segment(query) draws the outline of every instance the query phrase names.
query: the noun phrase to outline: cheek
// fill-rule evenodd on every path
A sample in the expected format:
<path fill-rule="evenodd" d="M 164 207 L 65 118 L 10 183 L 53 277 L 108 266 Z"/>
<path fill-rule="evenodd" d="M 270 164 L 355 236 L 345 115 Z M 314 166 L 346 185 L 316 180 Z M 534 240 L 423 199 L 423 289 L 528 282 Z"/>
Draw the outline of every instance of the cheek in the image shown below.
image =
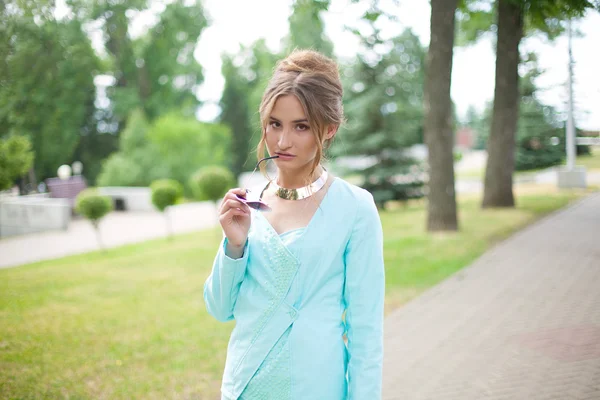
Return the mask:
<path fill-rule="evenodd" d="M 312 157 L 317 154 L 317 143 L 316 139 L 312 133 L 308 133 L 301 138 L 302 146 L 305 152 Z"/>
<path fill-rule="evenodd" d="M 272 147 L 272 144 L 277 142 L 277 140 L 276 136 L 272 130 L 268 128 L 267 128 L 264 135 L 265 141 L 268 147 Z"/>

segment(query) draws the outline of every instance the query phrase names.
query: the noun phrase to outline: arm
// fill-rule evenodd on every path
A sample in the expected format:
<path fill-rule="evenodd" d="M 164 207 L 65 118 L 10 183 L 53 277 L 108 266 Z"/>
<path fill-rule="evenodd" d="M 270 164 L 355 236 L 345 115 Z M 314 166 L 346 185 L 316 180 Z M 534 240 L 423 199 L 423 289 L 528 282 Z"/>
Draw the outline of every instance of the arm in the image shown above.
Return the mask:
<path fill-rule="evenodd" d="M 208 313 L 218 320 L 224 322 L 233 319 L 233 311 L 239 290 L 241 284 L 245 275 L 249 254 L 248 241 L 246 241 L 241 258 L 236 259 L 229 257 L 227 249 L 228 240 L 225 236 L 214 260 L 212 271 L 204 285 L 204 299 Z"/>
<path fill-rule="evenodd" d="M 350 238 L 345 253 L 345 263 L 346 273 L 344 291 L 344 300 L 346 308 L 346 321 L 349 357 L 348 368 L 349 400 L 372 400 L 381 398 L 383 350 L 383 319 L 385 284 L 383 252 L 383 233 L 379 215 L 371 194 L 367 201 L 360 202 Z"/>

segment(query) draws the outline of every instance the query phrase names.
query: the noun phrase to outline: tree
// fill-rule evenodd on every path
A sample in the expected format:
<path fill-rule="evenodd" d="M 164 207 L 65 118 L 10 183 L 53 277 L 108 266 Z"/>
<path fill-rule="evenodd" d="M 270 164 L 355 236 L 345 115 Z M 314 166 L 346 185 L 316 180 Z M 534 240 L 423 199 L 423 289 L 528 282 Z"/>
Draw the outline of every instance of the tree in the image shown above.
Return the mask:
<path fill-rule="evenodd" d="M 515 170 L 527 170 L 547 167 L 561 163 L 565 155 L 564 140 L 562 146 L 555 144 L 555 140 L 563 136 L 564 132 L 564 124 L 560 119 L 560 113 L 552 107 L 542 104 L 537 97 L 538 89 L 535 80 L 545 72 L 539 69 L 535 53 L 528 53 L 521 63 L 521 70 L 523 75 L 520 80 L 520 89 L 519 120 L 517 126 L 517 130 L 515 150 Z M 481 114 L 473 113 L 470 119 L 470 125 L 477 133 L 476 147 L 484 150 L 488 139 L 492 112 L 492 103 L 488 103 Z M 578 151 L 584 151 L 583 147 L 578 145 Z"/>
<path fill-rule="evenodd" d="M 10 8 L 0 9 L 0 37 L 5 39 L 0 41 L 0 136 L 16 135 L 29 137 L 36 155 L 34 166 L 38 180 L 55 176 L 57 167 L 73 161 L 74 154 L 82 135 L 95 128 L 94 112 L 95 88 L 93 79 L 100 67 L 99 61 L 91 46 L 90 40 L 82 30 L 80 22 L 75 20 L 56 20 L 53 13 L 54 7 L 49 3 L 40 9 L 31 10 L 21 7 L 22 2 L 11 4 Z"/>
<path fill-rule="evenodd" d="M 387 200 L 403 200 L 409 198 L 422 196 L 423 179 L 415 160 L 406 151 L 411 145 L 422 142 L 423 105 L 423 88 L 425 52 L 421 45 L 418 37 L 410 30 L 404 31 L 400 36 L 389 39 L 383 39 L 374 24 L 381 15 L 372 18 L 370 34 L 362 37 L 358 31 L 353 31 L 361 37 L 362 49 L 355 63 L 344 68 L 345 108 L 348 119 L 347 127 L 341 129 L 338 135 L 339 143 L 332 148 L 332 156 L 358 156 L 369 161 L 368 165 L 351 167 L 348 172 L 360 175 L 362 179 L 361 185 L 372 193 L 379 207 L 384 207 Z"/>
<path fill-rule="evenodd" d="M 10 189 L 13 185 L 16 179 L 26 174 L 33 164 L 34 160 L 34 154 L 31 149 L 31 143 L 28 138 L 21 136 L 13 136 L 6 139 L 0 139 L 0 191 Z"/>
<path fill-rule="evenodd" d="M 225 86 L 220 103 L 222 111 L 220 118 L 221 123 L 229 126 L 232 134 L 231 149 L 233 156 L 228 164 L 236 176 L 243 171 L 253 170 L 256 160 L 256 149 L 262 133 L 259 109 L 263 94 L 271 77 L 274 66 L 282 56 L 269 50 L 262 38 L 248 47 L 243 47 L 234 55 L 224 55 L 223 60 L 223 73 L 225 80 Z"/>
<path fill-rule="evenodd" d="M 138 80 L 138 92 L 145 111 L 151 120 L 167 112 L 175 110 L 187 116 L 193 116 L 200 103 L 196 97 L 195 92 L 202 83 L 204 79 L 202 66 L 195 60 L 193 54 L 198 40 L 202 32 L 208 25 L 202 5 L 200 0 L 185 1 L 181 0 L 176 0 L 167 5 L 161 14 L 159 22 L 145 35 L 134 42 L 134 48 L 138 57 L 136 61 L 139 75 Z"/>
<path fill-rule="evenodd" d="M 520 66 L 526 71 L 520 80 L 520 91 L 521 95 L 520 110 L 520 115 L 517 128 L 515 158 L 515 170 L 524 170 L 548 167 L 562 162 L 565 152 L 563 147 L 552 143 L 553 137 L 560 137 L 564 131 L 561 127 L 562 123 L 558 119 L 556 110 L 540 103 L 536 96 L 537 88 L 534 80 L 544 72 L 539 69 L 535 53 L 529 53 Z"/>
<path fill-rule="evenodd" d="M 454 36 L 455 26 L 455 13 L 458 0 L 431 0 L 431 38 L 427 61 L 427 69 L 425 83 L 424 103 L 425 125 L 424 137 L 428 148 L 429 180 L 427 230 L 432 231 L 458 230 L 454 176 L 454 160 L 453 156 L 454 140 L 454 133 L 452 119 L 452 105 L 450 93 Z"/>
<path fill-rule="evenodd" d="M 183 186 L 178 182 L 171 179 L 163 179 L 152 182 L 150 186 L 151 190 L 151 198 L 154 205 L 165 217 L 168 238 L 172 239 L 172 230 L 167 208 L 176 204 L 183 194 Z"/>
<path fill-rule="evenodd" d="M 112 154 L 102 163 L 102 170 L 98 178 L 98 186 L 147 186 L 154 180 L 168 177 L 169 171 L 162 163 L 156 161 L 161 159 L 160 153 L 155 144 L 151 142 L 148 136 L 150 125 L 142 109 L 136 109 L 130 115 L 126 126 L 119 138 L 119 151 Z"/>
<path fill-rule="evenodd" d="M 514 207 L 515 202 L 512 187 L 512 179 L 515 163 L 514 153 L 516 141 L 517 122 L 519 115 L 519 78 L 518 69 L 520 61 L 519 46 L 524 36 L 532 32 L 541 32 L 552 38 L 558 36 L 564 29 L 561 22 L 566 19 L 584 15 L 586 9 L 593 7 L 600 8 L 600 2 L 584 0 L 564 0 L 558 1 L 536 0 L 498 0 L 497 5 L 486 10 L 478 9 L 474 11 L 470 6 L 477 5 L 476 1 L 461 0 L 461 12 L 469 17 L 463 20 L 463 24 L 472 34 L 468 35 L 474 40 L 491 27 L 492 16 L 497 12 L 496 78 L 490 137 L 488 143 L 488 158 L 485 176 L 483 207 Z"/>
<path fill-rule="evenodd" d="M 508 0 L 499 0 L 498 13 L 498 29 L 494 100 L 490 135 L 487 147 L 488 156 L 486 168 L 484 186 L 483 207 L 514 207 L 514 197 L 512 189 L 513 182 L 515 138 L 518 118 L 519 95 L 518 90 L 518 68 L 520 57 L 518 48 L 523 35 L 523 14 L 522 5 Z"/>
<path fill-rule="evenodd" d="M 333 57 L 333 44 L 327 37 L 324 32 L 324 25 L 320 15 L 322 11 L 327 11 L 331 0 L 296 0 L 293 5 L 292 13 L 289 19 L 290 33 L 286 40 L 287 44 L 287 52 L 290 52 L 296 48 L 305 49 L 310 49 L 318 51 L 329 57 Z"/>
<path fill-rule="evenodd" d="M 167 177 L 183 183 L 188 183 L 191 175 L 201 167 L 211 165 L 218 165 L 223 166 L 227 164 L 231 137 L 229 129 L 225 125 L 198 122 L 194 117 L 183 117 L 174 112 L 158 118 L 152 125 L 148 133 L 148 137 L 153 146 L 158 149 L 160 162 L 167 171 Z M 187 195 L 192 195 L 191 189 L 187 184 L 184 189 Z"/>
<path fill-rule="evenodd" d="M 234 65 L 234 61 L 232 56 L 225 55 L 222 59 L 223 63 L 222 69 L 222 73 L 225 79 L 225 84 L 220 103 L 221 108 L 220 121 L 230 127 L 232 133 L 230 166 L 235 176 L 237 176 L 242 172 L 249 157 L 249 144 L 252 133 L 251 119 L 249 107 L 251 91 L 248 79 L 241 74 L 240 68 Z"/>
<path fill-rule="evenodd" d="M 76 212 L 90 220 L 95 230 L 99 247 L 104 250 L 104 247 L 101 238 L 99 227 L 100 220 L 113 209 L 113 204 L 110 197 L 100 195 L 95 188 L 86 188 L 77 195 L 75 203 L 75 208 Z"/>
<path fill-rule="evenodd" d="M 129 15 L 146 10 L 151 3 L 147 0 L 108 1 L 98 0 L 69 0 L 68 3 L 79 20 L 88 22 L 93 21 L 100 23 L 104 32 L 105 48 L 108 54 L 107 64 L 109 73 L 115 78 L 115 84 L 107 90 L 114 116 L 119 123 L 125 122 L 127 116 L 136 108 L 142 108 L 151 120 L 164 113 L 176 109 L 188 115 L 192 115 L 199 104 L 194 91 L 203 81 L 202 69 L 192 55 L 202 30 L 208 25 L 201 2 L 197 0 L 176 0 L 168 3 L 158 17 L 158 22 L 144 34 L 134 40 L 130 35 Z"/>

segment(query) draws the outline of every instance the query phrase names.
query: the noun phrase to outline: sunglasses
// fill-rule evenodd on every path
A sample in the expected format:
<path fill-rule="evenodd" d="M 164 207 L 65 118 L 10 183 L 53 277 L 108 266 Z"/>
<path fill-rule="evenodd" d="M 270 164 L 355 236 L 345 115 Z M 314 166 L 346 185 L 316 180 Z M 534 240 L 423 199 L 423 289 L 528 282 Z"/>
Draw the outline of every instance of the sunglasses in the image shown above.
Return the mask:
<path fill-rule="evenodd" d="M 272 211 L 272 209 L 265 203 L 260 200 L 247 200 L 246 198 L 236 194 L 236 197 L 242 202 L 247 205 L 251 208 L 260 211 Z M 256 165 L 252 173 L 248 179 L 250 182 L 252 177 L 258 168 L 260 164 L 264 161 L 280 157 L 278 156 L 269 156 L 271 157 L 266 157 L 260 160 Z M 245 189 L 246 193 L 248 193 L 251 191 L 249 189 Z"/>

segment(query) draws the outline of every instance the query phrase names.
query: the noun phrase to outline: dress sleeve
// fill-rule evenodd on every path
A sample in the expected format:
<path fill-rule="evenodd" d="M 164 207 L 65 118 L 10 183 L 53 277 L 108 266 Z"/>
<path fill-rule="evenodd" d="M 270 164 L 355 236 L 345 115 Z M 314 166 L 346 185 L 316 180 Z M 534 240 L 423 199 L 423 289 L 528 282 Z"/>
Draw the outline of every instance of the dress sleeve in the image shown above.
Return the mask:
<path fill-rule="evenodd" d="M 240 286 L 244 278 L 248 262 L 249 252 L 249 246 L 247 240 L 244 248 L 242 257 L 238 259 L 232 259 L 226 253 L 226 248 L 228 239 L 224 236 L 214 261 L 211 273 L 208 277 L 204 285 L 204 299 L 207 310 L 213 317 L 222 322 L 228 321 L 233 319 L 233 312 Z"/>
<path fill-rule="evenodd" d="M 367 200 L 360 201 L 349 241 L 345 251 L 345 270 L 344 299 L 346 310 L 345 318 L 347 333 L 349 358 L 348 365 L 348 400 L 372 400 L 381 398 L 383 351 L 383 327 L 385 280 L 383 253 L 383 235 L 380 217 L 370 192 Z"/>

